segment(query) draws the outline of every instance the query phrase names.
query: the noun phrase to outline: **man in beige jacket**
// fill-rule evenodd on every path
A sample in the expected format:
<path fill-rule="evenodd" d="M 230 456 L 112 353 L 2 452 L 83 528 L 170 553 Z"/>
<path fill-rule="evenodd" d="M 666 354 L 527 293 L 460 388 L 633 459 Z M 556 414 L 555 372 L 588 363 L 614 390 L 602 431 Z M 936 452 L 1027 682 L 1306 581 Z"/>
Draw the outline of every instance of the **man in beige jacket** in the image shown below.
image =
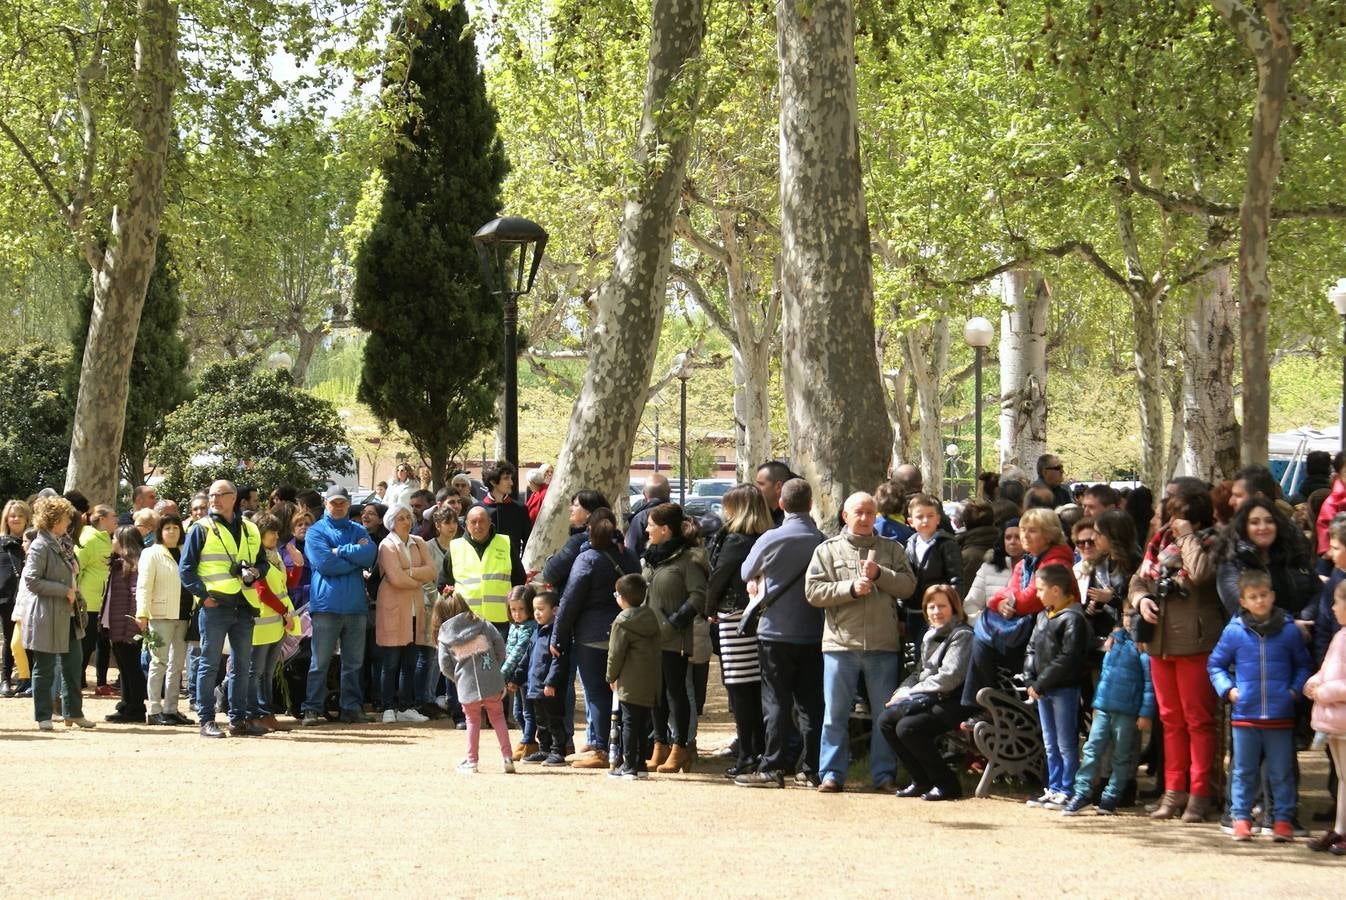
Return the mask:
<path fill-rule="evenodd" d="M 842 790 L 849 762 L 848 724 L 861 672 L 864 676 L 871 713 L 876 716 L 897 687 L 900 662 L 899 604 L 913 592 L 917 583 L 900 544 L 877 535 L 873 529 L 878 510 L 873 496 L 856 492 L 844 502 L 844 531 L 816 547 L 806 575 L 805 590 L 809 604 L 824 609 L 823 660 L 824 722 L 821 737 L 819 792 L 836 793 Z M 870 747 L 870 771 L 876 791 L 894 793 L 896 757 L 874 727 Z"/>

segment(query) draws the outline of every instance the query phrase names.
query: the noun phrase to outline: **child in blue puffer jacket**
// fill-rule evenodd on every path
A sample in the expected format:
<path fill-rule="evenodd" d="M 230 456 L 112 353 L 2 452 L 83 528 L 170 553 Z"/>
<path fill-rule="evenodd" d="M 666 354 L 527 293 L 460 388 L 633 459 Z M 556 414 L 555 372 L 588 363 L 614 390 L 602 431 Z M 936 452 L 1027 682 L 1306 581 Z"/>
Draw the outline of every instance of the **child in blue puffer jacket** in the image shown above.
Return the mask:
<path fill-rule="evenodd" d="M 501 669 L 508 693 L 513 696 L 514 719 L 521 724 L 522 733 L 520 742 L 514 749 L 513 757 L 516 762 L 538 750 L 533 702 L 527 698 L 527 681 L 531 644 L 538 625 L 531 615 L 535 591 L 533 587 L 526 585 L 513 588 L 506 600 L 510 624 L 506 646 L 506 653 Z"/>
<path fill-rule="evenodd" d="M 1064 816 L 1080 815 L 1091 805 L 1095 774 L 1110 747 L 1112 751 L 1112 772 L 1097 805 L 1097 815 L 1115 815 L 1121 793 L 1133 776 L 1139 731 L 1148 731 L 1157 710 L 1148 655 L 1140 650 L 1125 627 L 1118 625 L 1104 644 L 1105 653 L 1099 682 L 1093 700 L 1094 715 L 1070 799 L 1061 811 Z"/>
<path fill-rule="evenodd" d="M 1294 721 L 1296 700 L 1310 674 L 1310 659 L 1302 638 L 1289 614 L 1275 608 L 1275 597 L 1270 576 L 1263 570 L 1246 569 L 1239 577 L 1241 613 L 1226 626 L 1206 665 L 1216 693 L 1232 703 L 1233 769 L 1231 776 L 1231 809 L 1235 841 L 1251 840 L 1251 808 L 1258 788 L 1259 770 L 1264 756 L 1274 817 L 1273 836 L 1276 842 L 1292 842 L 1294 835 L 1292 820 L 1296 814 Z"/>

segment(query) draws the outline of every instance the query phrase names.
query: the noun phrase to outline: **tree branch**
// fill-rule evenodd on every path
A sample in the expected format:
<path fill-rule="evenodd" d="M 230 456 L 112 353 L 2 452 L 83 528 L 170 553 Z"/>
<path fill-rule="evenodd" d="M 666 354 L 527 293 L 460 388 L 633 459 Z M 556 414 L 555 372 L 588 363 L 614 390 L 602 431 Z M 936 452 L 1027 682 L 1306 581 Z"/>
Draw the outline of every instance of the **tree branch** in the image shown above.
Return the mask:
<path fill-rule="evenodd" d="M 1047 258 L 1061 259 L 1071 255 L 1078 255 L 1111 281 L 1129 293 L 1132 287 L 1128 280 L 1109 264 L 1090 243 L 1079 241 L 1068 241 L 1051 247 L 1041 248 L 1030 248 L 1019 257 L 974 275 L 961 278 L 944 280 L 933 277 L 923 268 L 917 268 L 916 273 L 918 278 L 929 286 L 937 288 L 960 287 L 971 287 L 1013 270 L 1030 266 Z"/>
<path fill-rule="evenodd" d="M 38 178 L 40 183 L 49 197 L 57 207 L 58 213 L 65 224 L 73 231 L 74 227 L 68 202 L 61 195 L 47 174 L 44 168 L 38 161 L 23 141 L 2 117 L 0 117 L 0 131 L 5 134 L 21 155 Z"/>
<path fill-rule="evenodd" d="M 1214 218 L 1236 218 L 1240 211 L 1240 206 L 1216 202 L 1198 194 L 1187 195 L 1158 189 L 1144 182 L 1135 171 L 1130 171 L 1126 179 L 1118 179 L 1131 191 L 1156 203 L 1168 212 L 1178 212 Z M 1346 218 L 1346 203 L 1324 203 L 1292 208 L 1273 208 L 1270 214 L 1272 219 L 1281 220 L 1310 219 L 1335 219 Z"/>
<path fill-rule="evenodd" d="M 675 233 L 686 241 L 699 252 L 727 266 L 729 262 L 729 255 L 723 246 L 715 243 L 695 230 L 686 216 L 681 214 L 676 218 Z"/>
<path fill-rule="evenodd" d="M 689 270 L 673 263 L 670 267 L 670 276 L 681 284 L 688 292 L 713 325 L 725 335 L 732 343 L 736 343 L 738 338 L 732 324 L 719 309 L 710 302 L 707 294 L 696 275 Z"/>

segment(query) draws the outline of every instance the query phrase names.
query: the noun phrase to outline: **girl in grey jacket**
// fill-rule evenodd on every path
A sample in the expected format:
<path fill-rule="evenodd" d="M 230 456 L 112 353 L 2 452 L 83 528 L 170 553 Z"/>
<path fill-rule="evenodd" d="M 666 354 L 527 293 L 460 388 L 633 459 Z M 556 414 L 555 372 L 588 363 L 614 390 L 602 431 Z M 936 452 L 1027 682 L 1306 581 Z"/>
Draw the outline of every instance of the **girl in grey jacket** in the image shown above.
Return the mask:
<path fill-rule="evenodd" d="M 458 766 L 459 773 L 470 774 L 477 771 L 482 712 L 487 713 L 499 743 L 505 772 L 514 773 L 512 752 L 502 701 L 505 691 L 505 680 L 501 667 L 506 651 L 504 639 L 494 625 L 481 619 L 471 612 L 465 601 L 453 594 L 436 602 L 435 619 L 443 622 L 438 629 L 437 645 L 440 669 L 454 684 L 467 721 L 468 755 Z"/>

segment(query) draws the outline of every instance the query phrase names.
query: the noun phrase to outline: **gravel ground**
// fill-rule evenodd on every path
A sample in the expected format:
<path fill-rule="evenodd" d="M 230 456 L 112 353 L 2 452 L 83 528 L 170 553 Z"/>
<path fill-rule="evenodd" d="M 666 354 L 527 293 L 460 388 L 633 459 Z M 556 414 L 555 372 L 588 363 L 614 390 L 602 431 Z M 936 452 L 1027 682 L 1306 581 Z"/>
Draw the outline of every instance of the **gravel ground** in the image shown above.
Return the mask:
<path fill-rule="evenodd" d="M 832 797 L 792 786 L 783 791 L 736 788 L 720 775 L 726 763 L 704 757 L 692 775 L 657 776 L 639 783 L 609 780 L 601 771 L 526 767 L 508 777 L 484 739 L 480 774 L 468 777 L 452 771 L 465 752 L 465 734 L 443 724 L 328 726 L 253 739 L 203 740 L 192 730 L 102 724 L 114 701 L 86 699 L 86 714 L 101 721 L 93 732 L 41 734 L 33 726 L 31 700 L 0 700 L 0 742 L 6 745 L 5 832 L 12 862 L 0 870 L 4 895 L 91 897 L 133 891 L 142 896 L 554 896 L 1022 896 L 1229 895 L 1273 891 L 1288 898 L 1342 896 L 1346 860 L 1259 840 L 1238 848 L 1213 825 L 1153 824 L 1139 817 L 1064 819 L 1007 797 L 938 804 L 855 791 Z M 1301 754 L 1308 812 L 1327 805 L 1320 754 Z M 719 692 L 713 693 L 699 743 L 708 749 L 731 738 Z"/>

